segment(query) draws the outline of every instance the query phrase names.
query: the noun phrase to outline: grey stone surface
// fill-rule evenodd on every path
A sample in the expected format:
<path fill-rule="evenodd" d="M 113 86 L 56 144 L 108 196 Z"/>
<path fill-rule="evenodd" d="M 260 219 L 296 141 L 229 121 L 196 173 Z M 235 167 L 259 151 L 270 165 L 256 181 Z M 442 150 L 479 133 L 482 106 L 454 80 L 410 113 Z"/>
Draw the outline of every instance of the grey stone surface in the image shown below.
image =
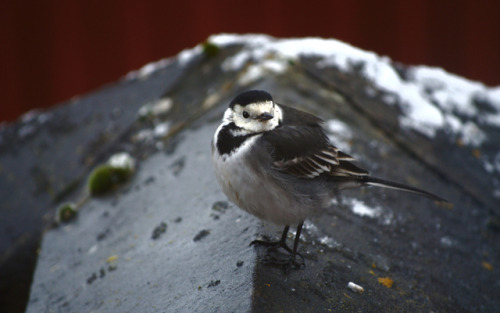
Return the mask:
<path fill-rule="evenodd" d="M 475 125 L 486 138 L 480 145 L 458 145 L 456 134 L 444 128 L 429 136 L 402 125 L 401 118 L 405 113 L 404 104 L 388 100 L 397 98 L 363 73 L 363 67 L 373 67 L 369 60 L 354 62 L 350 68 L 331 64 L 326 56 L 305 54 L 295 57 L 267 49 L 275 43 L 259 37 L 257 46 L 242 38 L 221 46 L 215 55 L 205 54 L 200 46 L 168 61 L 156 71 L 136 73 L 132 79 L 102 90 L 110 106 L 120 106 L 125 92 L 132 106 L 125 108 L 129 120 L 120 124 L 121 131 L 99 149 L 71 133 L 61 134 L 61 142 L 83 142 L 83 159 L 94 160 L 90 163 L 80 162 L 76 174 L 66 173 L 68 179 L 56 179 L 61 186 L 73 186 L 63 200 L 79 199 L 85 195 L 84 178 L 91 168 L 117 151 L 128 151 L 138 160 L 137 173 L 128 184 L 103 197 L 90 199 L 81 206 L 76 221 L 49 230 L 44 234 L 28 305 L 28 312 L 230 312 L 308 312 L 496 312 L 500 306 L 496 291 L 500 282 L 498 197 L 500 167 L 496 168 L 499 127 L 480 122 L 481 118 L 456 114 L 462 123 L 478 121 Z M 226 201 L 215 181 L 210 162 L 209 142 L 227 104 L 239 92 L 249 88 L 266 89 L 279 102 L 322 116 L 333 143 L 359 160 L 359 164 L 376 176 L 413 185 L 440 194 L 454 206 L 440 206 L 416 196 L 373 188 L 346 191 L 325 213 L 308 220 L 299 249 L 306 261 L 306 268 L 285 274 L 282 269 L 260 263 L 264 251 L 248 247 L 249 242 L 265 233 L 277 236 L 279 231 L 262 228 L 261 223 Z M 137 119 L 138 108 L 156 101 L 170 101 L 173 107 L 165 114 Z M 74 103 L 76 119 L 79 104 L 91 110 L 102 102 L 98 92 L 91 102 L 84 97 Z M 385 62 L 382 66 L 395 66 L 402 79 L 410 68 Z M 366 290 L 358 294 L 346 287 L 350 281 L 360 285 Z M 58 172 L 73 164 L 60 154 Z M 93 137 L 105 130 L 109 116 L 95 123 L 101 127 Z M 495 105 L 482 103 L 493 116 L 500 113 Z M 46 207 L 57 203 L 44 194 Z M 32 149 L 33 142 L 28 142 L 17 149 Z M 283 46 L 293 51 L 291 42 L 283 41 Z M 87 123 L 77 126 L 83 134 Z M 440 110 L 445 111 L 445 105 L 434 103 Z M 135 84 L 145 87 L 138 93 Z"/>
<path fill-rule="evenodd" d="M 41 266 L 35 276 L 28 312 L 180 312 L 214 312 L 249 311 L 251 303 L 253 268 L 256 261 L 251 249 L 246 248 L 257 228 L 257 222 L 227 202 L 214 181 L 215 177 L 207 167 L 210 163 L 207 148 L 216 125 L 211 123 L 192 131 L 183 132 L 183 140 L 172 153 L 158 153 L 143 161 L 139 172 L 126 188 L 114 195 L 90 200 L 81 211 L 76 222 L 50 231 L 45 236 L 39 263 L 49 265 L 49 276 Z M 224 302 L 219 298 L 217 294 L 224 294 Z M 154 231 L 163 225 L 163 232 Z"/>
<path fill-rule="evenodd" d="M 58 203 L 80 187 L 89 171 L 97 164 L 107 158 L 113 149 L 127 149 L 119 146 L 127 132 L 137 120 L 137 110 L 146 103 L 158 99 L 165 90 L 172 87 L 189 68 L 173 62 L 158 70 L 146 79 L 126 80 L 103 88 L 80 98 L 76 98 L 55 109 L 43 112 L 30 112 L 15 123 L 0 128 L 0 307 L 10 312 L 22 312 L 27 300 L 42 230 L 51 223 L 54 210 Z"/>

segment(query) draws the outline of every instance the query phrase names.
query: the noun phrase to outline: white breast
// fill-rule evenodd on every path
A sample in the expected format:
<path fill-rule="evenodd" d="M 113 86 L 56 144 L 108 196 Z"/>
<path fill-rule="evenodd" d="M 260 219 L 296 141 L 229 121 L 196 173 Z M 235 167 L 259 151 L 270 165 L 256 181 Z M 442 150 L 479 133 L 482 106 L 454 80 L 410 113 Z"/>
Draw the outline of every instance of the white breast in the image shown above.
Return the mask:
<path fill-rule="evenodd" d="M 220 156 L 216 148 L 212 146 L 212 159 L 217 179 L 223 191 L 230 200 L 244 210 L 262 219 L 281 225 L 297 224 L 303 221 L 309 214 L 311 208 L 300 204 L 287 194 L 287 191 L 265 171 L 270 171 L 271 169 L 259 164 L 259 160 L 249 159 L 248 153 L 254 144 L 262 135 L 257 135 L 250 138 L 229 156 Z"/>
<path fill-rule="evenodd" d="M 261 135 L 257 135 L 248 139 L 229 156 L 227 155 L 221 156 L 217 151 L 216 147 L 212 147 L 212 159 L 217 179 L 224 192 L 229 199 L 240 207 L 246 210 L 245 202 L 242 201 L 241 194 L 248 192 L 248 187 L 253 184 L 256 179 L 249 171 L 248 165 L 246 161 L 247 156 L 246 156 L 251 146 Z"/>

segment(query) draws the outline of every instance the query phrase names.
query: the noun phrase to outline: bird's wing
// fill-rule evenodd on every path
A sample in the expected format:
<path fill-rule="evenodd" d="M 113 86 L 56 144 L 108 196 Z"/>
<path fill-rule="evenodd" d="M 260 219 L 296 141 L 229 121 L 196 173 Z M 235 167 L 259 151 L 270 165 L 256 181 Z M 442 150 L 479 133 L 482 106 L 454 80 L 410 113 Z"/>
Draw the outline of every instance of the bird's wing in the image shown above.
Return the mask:
<path fill-rule="evenodd" d="M 324 174 L 337 177 L 360 177 L 369 175 L 367 171 L 356 166 L 349 162 L 355 160 L 354 158 L 330 144 L 323 130 L 319 124 L 309 124 L 307 125 L 301 125 L 281 126 L 266 134 L 263 138 L 268 141 L 272 157 L 273 166 L 277 169 L 299 177 L 311 179 Z"/>

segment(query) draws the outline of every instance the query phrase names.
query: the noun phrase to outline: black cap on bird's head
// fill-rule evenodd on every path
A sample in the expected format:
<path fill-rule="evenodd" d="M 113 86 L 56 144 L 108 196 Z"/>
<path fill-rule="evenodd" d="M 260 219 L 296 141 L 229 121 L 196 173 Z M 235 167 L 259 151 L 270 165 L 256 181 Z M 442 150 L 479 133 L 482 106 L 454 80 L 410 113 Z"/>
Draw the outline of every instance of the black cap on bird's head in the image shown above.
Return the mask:
<path fill-rule="evenodd" d="M 250 90 L 242 93 L 235 97 L 231 102 L 229 106 L 231 108 L 235 108 L 233 107 L 237 104 L 244 107 L 245 106 L 249 104 L 254 103 L 269 101 L 273 101 L 272 96 L 268 93 L 266 91 L 258 90 Z"/>

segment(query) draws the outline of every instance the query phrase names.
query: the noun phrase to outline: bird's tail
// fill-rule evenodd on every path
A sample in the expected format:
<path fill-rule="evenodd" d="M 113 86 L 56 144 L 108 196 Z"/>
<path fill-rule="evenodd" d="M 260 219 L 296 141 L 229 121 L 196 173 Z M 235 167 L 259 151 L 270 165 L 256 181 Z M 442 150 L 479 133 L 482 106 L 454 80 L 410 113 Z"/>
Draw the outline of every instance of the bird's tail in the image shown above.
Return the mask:
<path fill-rule="evenodd" d="M 416 194 L 426 197 L 435 201 L 447 203 L 448 201 L 438 196 L 423 190 L 413 187 L 402 184 L 381 179 L 367 176 L 362 178 L 363 184 L 374 186 L 399 190 Z"/>

